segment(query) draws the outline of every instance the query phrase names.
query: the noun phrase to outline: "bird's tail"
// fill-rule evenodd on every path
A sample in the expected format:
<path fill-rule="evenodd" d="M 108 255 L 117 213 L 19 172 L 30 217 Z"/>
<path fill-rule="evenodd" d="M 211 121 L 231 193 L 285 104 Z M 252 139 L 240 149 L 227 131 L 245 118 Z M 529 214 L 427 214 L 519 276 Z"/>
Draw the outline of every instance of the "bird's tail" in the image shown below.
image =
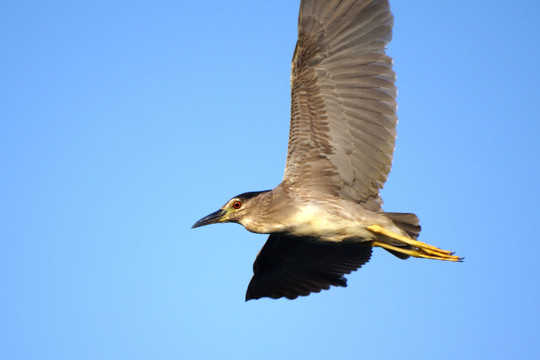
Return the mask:
<path fill-rule="evenodd" d="M 418 217 L 412 213 L 403 213 L 385 212 L 384 215 L 390 219 L 398 227 L 406 232 L 410 238 L 416 240 L 421 232 L 421 228 Z M 388 251 L 397 257 L 401 259 L 406 259 L 410 256 L 391 250 L 386 250 Z M 408 249 L 412 247 L 404 244 L 402 247 Z"/>

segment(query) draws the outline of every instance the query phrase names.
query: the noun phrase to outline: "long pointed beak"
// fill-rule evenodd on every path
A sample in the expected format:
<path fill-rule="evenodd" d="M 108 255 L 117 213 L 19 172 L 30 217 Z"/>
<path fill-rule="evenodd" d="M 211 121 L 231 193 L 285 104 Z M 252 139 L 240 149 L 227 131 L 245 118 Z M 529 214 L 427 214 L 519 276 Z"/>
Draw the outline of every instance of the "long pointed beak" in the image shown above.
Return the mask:
<path fill-rule="evenodd" d="M 221 209 L 218 210 L 204 217 L 195 223 L 191 228 L 195 228 L 207 225 L 216 223 L 220 221 L 226 213 L 226 211 Z"/>

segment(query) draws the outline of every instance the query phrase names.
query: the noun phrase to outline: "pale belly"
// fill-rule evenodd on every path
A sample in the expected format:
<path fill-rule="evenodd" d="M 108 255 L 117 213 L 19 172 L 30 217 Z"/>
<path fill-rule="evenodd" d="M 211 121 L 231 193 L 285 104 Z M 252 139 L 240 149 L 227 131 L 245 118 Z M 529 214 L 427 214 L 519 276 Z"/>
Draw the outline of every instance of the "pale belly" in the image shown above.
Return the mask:
<path fill-rule="evenodd" d="M 331 204 L 312 202 L 300 207 L 296 207 L 294 212 L 290 210 L 282 213 L 273 210 L 271 220 L 263 217 L 261 221 L 246 216 L 239 221 L 247 230 L 257 233 L 283 233 L 295 236 L 303 236 L 312 237 L 323 241 L 340 242 L 345 240 L 362 241 L 371 241 L 376 240 L 377 235 L 365 228 L 371 225 L 378 225 L 398 234 L 406 236 L 406 234 L 389 219 L 382 214 L 365 210 L 359 205 L 346 200 L 338 201 Z"/>
<path fill-rule="evenodd" d="M 381 219 L 381 215 L 368 213 L 364 215 L 353 217 L 345 213 L 337 214 L 314 207 L 305 207 L 295 214 L 292 221 L 287 228 L 287 232 L 296 236 L 311 236 L 319 238 L 326 241 L 340 242 L 346 239 L 361 241 L 370 241 L 375 240 L 375 234 L 366 229 L 366 226 L 373 225 L 381 222 L 387 218 Z"/>

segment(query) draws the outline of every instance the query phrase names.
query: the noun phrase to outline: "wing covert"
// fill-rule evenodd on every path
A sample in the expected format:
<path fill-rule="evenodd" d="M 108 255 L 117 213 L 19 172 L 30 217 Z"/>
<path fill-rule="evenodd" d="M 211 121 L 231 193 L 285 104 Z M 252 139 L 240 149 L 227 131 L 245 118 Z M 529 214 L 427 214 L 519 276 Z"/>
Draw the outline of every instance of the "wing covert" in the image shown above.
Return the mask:
<path fill-rule="evenodd" d="M 322 242 L 306 237 L 300 237 L 272 234 L 258 254 L 253 266 L 254 274 L 249 284 L 246 295 L 246 301 L 263 297 L 277 298 L 284 297 L 291 299 L 308 295 L 313 292 L 318 292 L 331 286 L 346 286 L 346 280 L 343 276 L 359 268 L 370 259 L 372 249 L 370 245 L 356 242 L 342 242 L 338 243 Z"/>
<path fill-rule="evenodd" d="M 291 76 L 291 120 L 286 168 L 283 181 L 293 187 L 325 192 L 361 203 L 370 210 L 379 210 L 382 202 L 378 191 L 383 187 L 391 167 L 397 125 L 395 75 L 392 69 L 392 59 L 385 54 L 385 47 L 391 39 L 393 20 L 387 0 L 328 1 L 304 0 L 301 4 L 298 28 L 298 39 L 293 57 Z"/>

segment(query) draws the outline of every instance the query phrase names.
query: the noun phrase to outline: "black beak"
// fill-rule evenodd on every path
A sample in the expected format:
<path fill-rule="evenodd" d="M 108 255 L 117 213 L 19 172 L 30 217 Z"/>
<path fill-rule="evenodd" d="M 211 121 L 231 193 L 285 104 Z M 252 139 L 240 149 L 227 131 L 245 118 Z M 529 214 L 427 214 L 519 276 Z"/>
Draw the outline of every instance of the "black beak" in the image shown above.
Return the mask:
<path fill-rule="evenodd" d="M 204 217 L 195 223 L 191 228 L 195 228 L 220 222 L 221 218 L 226 214 L 225 210 L 220 209 Z"/>

